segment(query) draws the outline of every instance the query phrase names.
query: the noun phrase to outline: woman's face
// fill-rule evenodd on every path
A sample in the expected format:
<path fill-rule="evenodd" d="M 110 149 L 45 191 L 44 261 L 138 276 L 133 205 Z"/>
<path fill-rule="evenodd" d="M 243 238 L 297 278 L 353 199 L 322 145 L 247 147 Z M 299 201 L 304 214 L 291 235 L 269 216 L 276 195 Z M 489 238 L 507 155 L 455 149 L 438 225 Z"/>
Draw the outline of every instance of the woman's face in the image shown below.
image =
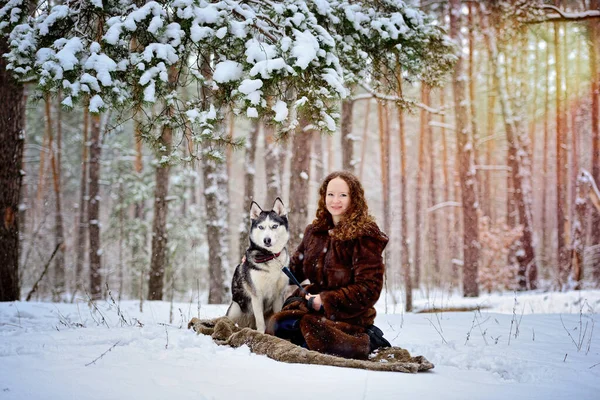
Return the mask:
<path fill-rule="evenodd" d="M 340 177 L 336 177 L 328 183 L 325 198 L 326 208 L 333 218 L 333 222 L 337 224 L 342 216 L 348 209 L 350 205 L 350 192 L 348 184 Z"/>

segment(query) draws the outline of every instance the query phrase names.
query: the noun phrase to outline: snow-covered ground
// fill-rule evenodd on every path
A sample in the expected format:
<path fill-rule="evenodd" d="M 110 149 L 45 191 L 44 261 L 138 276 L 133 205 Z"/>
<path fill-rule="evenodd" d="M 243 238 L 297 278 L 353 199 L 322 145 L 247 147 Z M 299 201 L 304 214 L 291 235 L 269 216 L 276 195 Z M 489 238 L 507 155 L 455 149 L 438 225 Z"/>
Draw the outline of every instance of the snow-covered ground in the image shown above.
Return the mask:
<path fill-rule="evenodd" d="M 587 290 L 562 293 L 505 293 L 464 300 L 459 295 L 415 294 L 416 309 L 439 307 L 481 307 L 479 311 L 426 313 L 405 313 L 393 307 L 388 296 L 387 313 L 384 297 L 378 304 L 377 324 L 393 344 L 408 349 L 412 355 L 423 355 L 435 364 L 435 369 L 427 373 L 411 374 L 359 370 L 321 366 L 281 363 L 250 353 L 247 347 L 233 349 L 216 345 L 210 339 L 186 329 L 187 321 L 198 313 L 198 304 L 178 303 L 173 306 L 173 322 L 169 322 L 171 305 L 167 302 L 145 302 L 141 313 L 137 301 L 122 301 L 119 311 L 114 303 L 101 301 L 91 308 L 83 301 L 74 304 L 13 302 L 0 304 L 0 399 L 272 399 L 308 399 L 325 396 L 329 399 L 578 399 L 600 399 L 600 291 Z M 224 315 L 227 305 L 210 306 L 202 304 L 200 310 L 201 319 Z"/>

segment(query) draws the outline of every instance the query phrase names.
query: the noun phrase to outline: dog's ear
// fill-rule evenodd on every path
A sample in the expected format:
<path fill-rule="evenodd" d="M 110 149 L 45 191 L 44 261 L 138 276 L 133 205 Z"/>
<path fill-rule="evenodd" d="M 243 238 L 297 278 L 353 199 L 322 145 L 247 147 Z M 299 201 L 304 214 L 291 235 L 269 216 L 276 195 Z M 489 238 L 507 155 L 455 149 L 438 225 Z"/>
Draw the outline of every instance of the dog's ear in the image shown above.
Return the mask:
<path fill-rule="evenodd" d="M 287 215 L 287 211 L 281 199 L 278 197 L 275 201 L 273 205 L 273 211 L 277 213 L 279 216 L 283 216 Z"/>
<path fill-rule="evenodd" d="M 252 220 L 257 219 L 260 214 L 263 210 L 261 208 L 257 203 L 253 201 L 251 205 L 250 212 L 250 217 Z"/>

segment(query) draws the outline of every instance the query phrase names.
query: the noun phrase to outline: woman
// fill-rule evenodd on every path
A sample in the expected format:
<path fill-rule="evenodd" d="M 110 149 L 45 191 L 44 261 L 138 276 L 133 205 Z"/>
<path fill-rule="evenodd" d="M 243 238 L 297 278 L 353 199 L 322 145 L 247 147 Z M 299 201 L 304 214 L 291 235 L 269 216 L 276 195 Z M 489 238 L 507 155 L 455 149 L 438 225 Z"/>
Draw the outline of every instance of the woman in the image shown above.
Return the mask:
<path fill-rule="evenodd" d="M 267 332 L 290 340 L 309 349 L 348 358 L 366 359 L 371 351 L 379 347 L 391 345 L 382 336 L 381 331 L 372 325 L 376 315 L 375 304 L 379 298 L 383 286 L 384 272 L 382 253 L 388 241 L 387 235 L 380 231 L 372 216 L 369 215 L 362 186 L 355 176 L 346 172 L 335 172 L 326 177 L 319 191 L 319 202 L 315 220 L 306 229 L 301 243 L 290 261 L 290 269 L 300 282 L 308 278 L 310 284 L 304 287 L 309 294 L 300 298 L 300 288 L 287 300 L 282 311 L 272 316 Z"/>

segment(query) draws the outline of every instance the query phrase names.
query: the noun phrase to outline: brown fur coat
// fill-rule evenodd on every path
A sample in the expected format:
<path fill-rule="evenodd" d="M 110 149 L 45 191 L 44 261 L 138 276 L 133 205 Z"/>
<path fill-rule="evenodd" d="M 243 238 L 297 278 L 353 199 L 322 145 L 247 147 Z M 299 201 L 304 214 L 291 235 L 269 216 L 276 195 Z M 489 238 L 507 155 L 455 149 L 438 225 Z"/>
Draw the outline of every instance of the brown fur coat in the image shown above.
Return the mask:
<path fill-rule="evenodd" d="M 311 224 L 306 228 L 302 242 L 290 260 L 290 268 L 300 282 L 307 279 L 312 283 L 305 288 L 310 294 L 320 294 L 323 305 L 323 313 L 308 309 L 305 301 L 295 301 L 285 306 L 283 310 L 272 317 L 267 325 L 267 333 L 274 333 L 279 322 L 289 318 L 300 318 L 300 329 L 309 349 L 328 354 L 355 359 L 366 359 L 370 352 L 368 336 L 365 332 L 365 327 L 374 323 L 376 312 L 374 306 L 379 298 L 382 289 L 384 276 L 384 268 L 382 253 L 388 241 L 387 236 L 379 230 L 376 224 L 372 223 L 365 231 L 355 238 L 347 240 L 337 240 L 332 238 L 327 230 L 315 230 Z M 299 289 L 291 296 L 301 296 Z"/>

